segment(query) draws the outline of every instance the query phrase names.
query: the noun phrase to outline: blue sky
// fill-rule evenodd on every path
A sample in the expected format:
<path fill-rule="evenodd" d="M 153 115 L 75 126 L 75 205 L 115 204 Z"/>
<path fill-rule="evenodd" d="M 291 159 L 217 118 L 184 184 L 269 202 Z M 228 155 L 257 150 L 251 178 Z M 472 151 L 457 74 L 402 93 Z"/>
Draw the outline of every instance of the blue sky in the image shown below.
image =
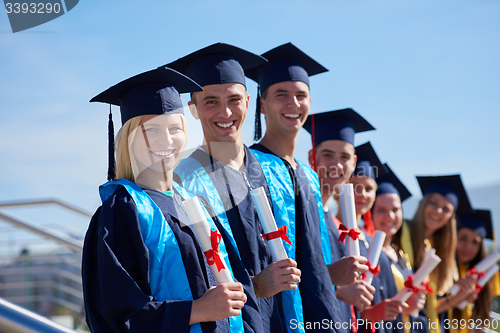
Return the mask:
<path fill-rule="evenodd" d="M 416 196 L 421 195 L 414 175 L 451 174 L 460 172 L 468 189 L 500 184 L 499 126 L 500 122 L 500 2 L 492 0 L 464 1 L 404 1 L 400 0 L 318 1 L 210 1 L 195 0 L 177 1 L 81 1 L 72 11 L 46 24 L 15 34 L 11 32 L 6 13 L 0 13 L 0 157 L 0 202 L 29 198 L 56 197 L 93 212 L 100 204 L 97 187 L 106 180 L 107 118 L 108 106 L 99 103 L 89 104 L 90 98 L 125 78 L 167 63 L 202 47 L 221 41 L 260 53 L 287 42 L 292 42 L 331 71 L 311 78 L 312 111 L 318 112 L 351 107 L 364 116 L 378 130 L 357 136 L 357 145 L 370 140 L 382 160 L 388 163 Z M 252 139 L 256 85 L 248 80 L 251 103 L 244 129 L 244 141 L 249 145 Z M 189 146 L 194 147 L 201 142 L 201 126 L 188 114 Z M 296 156 L 304 162 L 311 145 L 309 135 L 301 130 Z M 118 109 L 115 109 L 115 126 L 119 127 Z M 76 229 L 86 230 L 85 222 Z"/>

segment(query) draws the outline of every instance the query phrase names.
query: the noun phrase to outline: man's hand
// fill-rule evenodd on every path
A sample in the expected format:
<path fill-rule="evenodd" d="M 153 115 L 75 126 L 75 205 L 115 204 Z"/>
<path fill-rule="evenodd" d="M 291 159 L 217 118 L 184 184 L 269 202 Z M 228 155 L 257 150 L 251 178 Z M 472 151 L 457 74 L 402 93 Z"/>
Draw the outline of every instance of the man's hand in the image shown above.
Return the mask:
<path fill-rule="evenodd" d="M 348 256 L 350 257 L 345 257 L 327 266 L 330 276 L 333 285 L 338 286 L 348 286 L 354 284 L 359 277 L 364 273 L 368 272 L 367 258 L 360 256 Z"/>
<path fill-rule="evenodd" d="M 297 285 L 300 281 L 301 271 L 297 268 L 297 264 L 293 259 L 287 258 L 272 263 L 258 274 L 254 276 L 252 280 L 256 296 L 260 298 L 269 297 L 274 295 L 283 290 L 292 290 L 297 289 Z"/>
<path fill-rule="evenodd" d="M 375 288 L 362 280 L 357 280 L 353 285 L 347 286 L 340 286 L 336 288 L 336 295 L 338 299 L 348 304 L 354 305 L 362 313 L 366 307 L 370 306 L 373 299 L 373 293 L 375 292 Z"/>

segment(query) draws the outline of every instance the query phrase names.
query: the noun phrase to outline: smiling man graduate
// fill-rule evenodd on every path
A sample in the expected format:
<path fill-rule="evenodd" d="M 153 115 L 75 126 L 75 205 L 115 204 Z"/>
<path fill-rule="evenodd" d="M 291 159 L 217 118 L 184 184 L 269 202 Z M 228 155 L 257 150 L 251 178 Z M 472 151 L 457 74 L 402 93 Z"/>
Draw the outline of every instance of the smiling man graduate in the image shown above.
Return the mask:
<path fill-rule="evenodd" d="M 255 141 L 261 137 L 260 114 L 264 114 L 267 128 L 265 135 L 259 144 L 251 146 L 267 177 L 275 175 L 279 182 L 272 184 L 271 191 L 282 195 L 286 202 L 282 215 L 287 217 L 286 225 L 294 242 L 294 247 L 286 247 L 289 257 L 295 259 L 302 274 L 299 288 L 303 306 L 306 326 L 326 319 L 342 325 L 341 304 L 336 298 L 326 263 L 331 264 L 331 250 L 329 246 L 328 233 L 325 222 L 318 178 L 315 172 L 307 166 L 295 160 L 294 155 L 298 132 L 306 120 L 310 110 L 309 76 L 328 71 L 324 67 L 292 44 L 288 42 L 261 55 L 268 59 L 268 63 L 246 71 L 247 76 L 256 81 L 262 94 L 258 97 L 255 133 Z M 335 330 L 335 325 L 329 328 Z M 313 328 L 307 331 L 317 331 Z M 345 331 L 345 327 L 338 330 Z"/>
<path fill-rule="evenodd" d="M 296 267 L 296 262 L 291 259 L 284 259 L 273 263 L 270 252 L 265 240 L 261 237 L 263 231 L 249 192 L 248 181 L 254 189 L 263 186 L 271 202 L 271 197 L 266 180 L 256 158 L 242 142 L 241 128 L 247 112 L 249 99 L 246 89 L 244 69 L 263 64 L 267 61 L 262 57 L 228 44 L 217 43 L 192 53 L 167 65 L 184 73 L 190 73 L 197 82 L 205 89 L 201 93 L 193 93 L 189 105 L 193 116 L 201 121 L 204 137 L 203 144 L 179 164 L 175 171 L 188 191 L 204 198 L 210 203 L 221 224 L 220 229 L 226 243 L 233 245 L 233 251 L 228 251 L 231 263 L 235 267 L 242 267 L 247 275 L 235 273 L 236 277 L 244 286 L 248 293 L 256 292 L 258 308 L 252 310 L 248 302 L 243 311 L 244 319 L 252 324 L 250 329 L 261 332 L 286 332 L 291 330 L 284 320 L 302 321 L 301 304 L 288 297 L 283 303 L 281 291 L 294 292 L 300 279 L 300 271 Z"/>

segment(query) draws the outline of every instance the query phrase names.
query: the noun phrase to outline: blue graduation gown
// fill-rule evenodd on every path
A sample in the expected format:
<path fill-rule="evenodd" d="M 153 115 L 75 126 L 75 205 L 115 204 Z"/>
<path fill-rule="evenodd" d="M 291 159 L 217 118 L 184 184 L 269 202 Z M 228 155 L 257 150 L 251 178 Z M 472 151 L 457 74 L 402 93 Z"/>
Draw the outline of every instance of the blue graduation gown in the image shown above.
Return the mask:
<path fill-rule="evenodd" d="M 336 322 L 341 318 L 341 302 L 336 298 L 329 274 L 323 257 L 318 206 L 315 194 L 304 171 L 299 164 L 295 170 L 287 161 L 283 160 L 294 188 L 295 206 L 295 251 L 297 264 L 302 273 L 299 288 L 302 299 L 304 323 L 320 323 L 324 320 Z M 324 329 L 306 329 L 307 332 L 323 332 L 327 331 L 338 332 L 346 332 L 342 328 L 336 329 L 334 325 Z M 265 153 L 274 155 L 270 150 L 259 144 L 254 144 L 251 148 Z"/>
<path fill-rule="evenodd" d="M 263 231 L 242 172 L 234 169 L 208 155 L 203 149 L 199 148 L 188 157 L 180 162 L 175 171 L 188 192 L 205 198 L 212 206 L 223 205 L 219 214 L 218 227 L 226 244 L 234 244 L 232 250 L 228 250 L 228 254 L 235 276 L 244 286 L 246 295 L 255 299 L 255 294 L 252 282 L 252 277 L 259 273 L 272 263 L 272 257 L 265 240 L 261 237 Z M 251 323 L 251 329 L 256 332 L 281 332 L 286 330 L 282 305 L 281 292 L 271 297 L 263 298 L 257 298 L 255 307 L 247 301 L 243 317 L 246 323 Z M 264 187 L 269 201 L 271 201 L 267 184 L 256 158 L 245 145 L 246 164 L 244 173 L 253 188 Z M 208 177 L 199 177 L 199 167 L 203 168 Z M 237 267 L 243 267 L 243 269 L 235 271 Z M 211 188 L 208 194 L 205 188 Z M 228 224 L 224 225 L 225 220 Z"/>
<path fill-rule="evenodd" d="M 190 328 L 189 323 L 192 301 L 157 301 L 151 293 L 149 252 L 141 235 L 136 204 L 125 189 L 118 187 L 114 194 L 96 211 L 90 223 L 85 239 L 82 264 L 83 286 L 87 322 L 92 332 L 189 332 Z M 212 286 L 216 283 L 201 248 L 191 227 L 180 227 L 181 221 L 189 221 L 186 214 L 181 208 L 181 198 L 177 192 L 173 198 L 154 190 L 145 190 L 162 212 L 178 243 L 187 276 L 193 299 L 198 299 Z M 228 318 L 215 322 L 200 323 L 202 332 L 229 332 Z"/>

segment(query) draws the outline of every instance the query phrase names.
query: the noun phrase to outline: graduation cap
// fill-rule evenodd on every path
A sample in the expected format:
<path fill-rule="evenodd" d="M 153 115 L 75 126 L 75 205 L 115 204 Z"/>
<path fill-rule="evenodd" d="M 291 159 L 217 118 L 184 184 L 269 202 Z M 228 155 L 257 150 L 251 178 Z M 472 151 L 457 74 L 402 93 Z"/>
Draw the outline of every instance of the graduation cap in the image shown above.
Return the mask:
<path fill-rule="evenodd" d="M 265 63 L 266 59 L 258 55 L 232 45 L 223 43 L 217 43 L 196 51 L 164 66 L 172 68 L 192 78 L 202 86 L 215 84 L 234 83 L 239 83 L 246 86 L 244 70 L 253 67 L 261 65 Z"/>
<path fill-rule="evenodd" d="M 383 166 L 385 170 L 385 174 L 381 175 L 376 179 L 378 186 L 376 194 L 377 196 L 382 194 L 393 193 L 397 194 L 400 198 L 401 202 L 403 202 L 407 199 L 412 196 L 412 195 L 406 187 L 395 174 L 386 163 Z"/>
<path fill-rule="evenodd" d="M 328 71 L 327 69 L 313 59 L 291 43 L 286 43 L 262 54 L 268 61 L 267 63 L 256 67 L 245 70 L 245 75 L 258 83 L 257 105 L 255 123 L 255 131 L 254 140 L 256 141 L 260 139 L 262 135 L 260 116 L 260 100 L 261 92 L 263 92 L 270 86 L 276 83 L 287 81 L 300 81 L 306 83 L 309 87 L 309 77 L 318 74 Z"/>
<path fill-rule="evenodd" d="M 354 147 L 354 134 L 376 129 L 360 115 L 357 112 L 350 108 L 312 114 L 309 115 L 303 127 L 313 136 L 313 141 L 315 145 L 318 145 L 324 141 L 331 140 L 339 140 L 351 143 Z"/>
<path fill-rule="evenodd" d="M 457 230 L 463 228 L 467 228 L 472 230 L 479 234 L 483 239 L 486 238 L 493 240 L 493 232 L 491 212 L 490 210 L 474 210 L 474 212 L 466 214 L 457 215 Z"/>
<path fill-rule="evenodd" d="M 384 166 L 381 162 L 373 148 L 370 142 L 368 142 L 355 148 L 356 153 L 357 157 L 356 167 L 354 171 L 352 176 L 364 176 L 372 178 L 375 180 L 385 174 L 386 170 Z"/>
<path fill-rule="evenodd" d="M 447 175 L 443 176 L 417 176 L 418 183 L 424 196 L 430 193 L 439 193 L 451 201 L 454 206 L 457 214 L 464 214 L 473 212 L 469 199 L 462 182 L 460 175 Z"/>
<path fill-rule="evenodd" d="M 111 104 L 120 106 L 122 125 L 129 119 L 142 115 L 159 115 L 169 113 L 183 113 L 183 106 L 179 93 L 202 91 L 203 90 L 197 83 L 188 77 L 170 68 L 159 68 L 142 73 L 122 81 L 96 96 L 91 99 L 90 102 L 100 102 L 110 104 L 110 108 L 108 128 L 108 134 L 109 148 L 108 155 L 109 159 L 108 172 L 108 180 L 115 179 L 114 166 L 114 128 L 112 120 L 111 108 Z"/>

